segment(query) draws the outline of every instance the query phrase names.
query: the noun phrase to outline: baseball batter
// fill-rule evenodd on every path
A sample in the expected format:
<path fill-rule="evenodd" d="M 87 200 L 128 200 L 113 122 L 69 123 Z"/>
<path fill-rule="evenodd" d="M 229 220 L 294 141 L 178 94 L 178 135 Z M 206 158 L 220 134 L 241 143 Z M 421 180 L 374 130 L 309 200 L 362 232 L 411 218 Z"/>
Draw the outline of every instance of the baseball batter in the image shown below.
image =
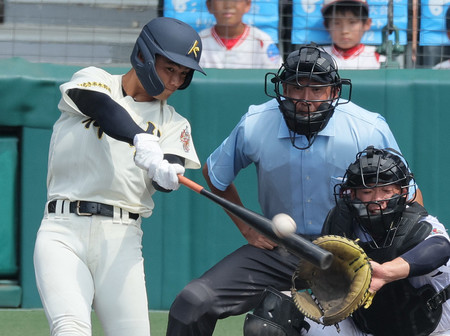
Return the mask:
<path fill-rule="evenodd" d="M 156 190 L 169 192 L 179 187 L 177 174 L 183 174 L 186 168 L 199 168 L 200 164 L 193 144 L 189 122 L 165 102 L 175 90 L 185 88 L 190 84 L 194 70 L 204 73 L 199 64 L 202 47 L 201 40 L 193 28 L 178 20 L 166 18 L 156 18 L 145 26 L 138 38 L 131 57 L 132 69 L 124 75 L 112 75 L 97 67 L 89 67 L 76 72 L 70 81 L 60 86 L 62 97 L 58 107 L 62 113 L 54 126 L 50 145 L 47 182 L 48 196 L 44 216 L 36 240 L 34 259 L 37 286 L 50 327 L 51 335 L 91 335 L 91 309 L 94 308 L 107 336 L 149 336 L 150 329 L 142 253 L 141 217 L 150 217 L 154 206 L 152 196 Z"/>

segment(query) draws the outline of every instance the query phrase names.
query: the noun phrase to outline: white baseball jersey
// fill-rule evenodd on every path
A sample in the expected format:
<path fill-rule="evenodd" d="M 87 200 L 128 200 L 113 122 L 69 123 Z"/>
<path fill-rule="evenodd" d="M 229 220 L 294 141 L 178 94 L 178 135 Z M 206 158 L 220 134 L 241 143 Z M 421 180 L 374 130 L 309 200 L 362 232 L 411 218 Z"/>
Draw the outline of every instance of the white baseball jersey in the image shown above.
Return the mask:
<path fill-rule="evenodd" d="M 245 31 L 233 47 L 228 49 L 217 34 L 214 27 L 205 29 L 199 33 L 202 40 L 203 49 L 200 64 L 203 68 L 218 68 L 241 69 L 259 68 L 272 69 L 278 69 L 282 62 L 278 48 L 269 35 L 256 27 L 246 25 Z"/>
<path fill-rule="evenodd" d="M 376 47 L 361 44 L 357 47 L 356 47 L 350 51 L 346 51 L 346 53 L 341 52 L 340 50 L 336 49 L 334 45 L 330 46 L 325 46 L 323 47 L 326 52 L 332 55 L 338 65 L 338 69 L 357 69 L 361 70 L 366 69 L 380 69 L 381 62 L 385 62 L 386 58 L 384 55 L 379 55 L 376 51 Z"/>
<path fill-rule="evenodd" d="M 150 216 L 154 206 L 151 196 L 155 191 L 145 171 L 136 166 L 133 159 L 135 148 L 127 143 L 116 140 L 103 133 L 94 120 L 81 113 L 66 93 L 68 89 L 79 88 L 105 93 L 126 109 L 137 124 L 144 130 L 152 128 L 154 134 L 160 136 L 160 144 L 164 153 L 174 154 L 186 159 L 186 168 L 200 168 L 200 163 L 192 141 L 190 124 L 164 101 L 155 100 L 151 102 L 135 102 L 132 97 L 123 95 L 120 75 L 112 75 L 98 68 L 88 67 L 74 74 L 70 82 L 61 85 L 62 98 L 58 106 L 62 113 L 59 119 L 55 124 L 50 146 L 48 169 L 48 199 L 88 200 L 117 206 L 133 213 L 138 213 L 145 217 Z M 66 155 L 69 147 L 71 155 Z"/>
<path fill-rule="evenodd" d="M 59 104 L 61 116 L 55 123 L 50 145 L 47 182 L 48 200 L 57 202 L 52 211 L 47 206 L 35 242 L 34 259 L 36 282 L 52 335 L 66 335 L 91 336 L 91 313 L 93 307 L 102 324 L 105 336 L 150 336 L 150 329 L 142 247 L 141 217 L 129 216 L 131 212 L 146 217 L 150 216 L 154 205 L 152 197 L 155 191 L 145 171 L 137 167 L 134 162 L 135 148 L 127 143 L 112 138 L 104 133 L 95 120 L 83 114 L 65 92 L 71 88 L 80 88 L 104 93 L 126 109 L 135 122 L 143 129 L 151 131 L 160 137 L 160 144 L 164 153 L 177 155 L 186 158 L 186 168 L 199 168 L 200 164 L 193 145 L 189 123 L 164 101 L 136 102 L 132 97 L 124 96 L 122 89 L 122 76 L 110 74 L 98 68 L 90 67 L 75 73 L 69 82 L 61 85 L 62 98 Z M 114 205 L 112 217 L 104 215 L 79 215 L 70 210 L 70 202 L 80 200 Z"/>
<path fill-rule="evenodd" d="M 434 69 L 450 69 L 450 59 L 445 61 L 444 61 L 435 65 L 433 68 Z"/>

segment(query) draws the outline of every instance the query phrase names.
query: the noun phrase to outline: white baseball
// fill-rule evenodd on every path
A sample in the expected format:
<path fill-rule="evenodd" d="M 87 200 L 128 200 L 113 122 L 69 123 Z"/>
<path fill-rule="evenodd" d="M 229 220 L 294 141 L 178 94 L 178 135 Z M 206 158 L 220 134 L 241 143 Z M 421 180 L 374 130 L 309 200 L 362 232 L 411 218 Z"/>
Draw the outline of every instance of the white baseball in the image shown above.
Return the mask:
<path fill-rule="evenodd" d="M 284 213 L 280 213 L 276 215 L 275 215 L 272 220 L 273 224 L 273 229 L 276 235 L 281 238 L 286 236 L 292 233 L 295 233 L 297 227 L 295 222 L 292 217 Z"/>

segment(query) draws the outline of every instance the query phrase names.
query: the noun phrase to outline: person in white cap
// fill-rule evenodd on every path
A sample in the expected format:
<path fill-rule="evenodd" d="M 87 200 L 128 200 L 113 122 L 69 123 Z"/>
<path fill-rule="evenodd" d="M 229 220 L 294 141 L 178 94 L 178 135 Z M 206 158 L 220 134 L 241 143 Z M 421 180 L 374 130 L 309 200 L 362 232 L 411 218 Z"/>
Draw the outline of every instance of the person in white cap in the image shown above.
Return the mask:
<path fill-rule="evenodd" d="M 385 62 L 385 56 L 378 54 L 375 46 L 370 46 L 360 43 L 364 33 L 370 29 L 372 21 L 369 17 L 369 7 L 366 0 L 325 0 L 321 11 L 324 19 L 324 25 L 331 37 L 333 45 L 324 47 L 325 50 L 333 56 L 337 63 L 339 69 L 380 69 L 381 62 Z"/>

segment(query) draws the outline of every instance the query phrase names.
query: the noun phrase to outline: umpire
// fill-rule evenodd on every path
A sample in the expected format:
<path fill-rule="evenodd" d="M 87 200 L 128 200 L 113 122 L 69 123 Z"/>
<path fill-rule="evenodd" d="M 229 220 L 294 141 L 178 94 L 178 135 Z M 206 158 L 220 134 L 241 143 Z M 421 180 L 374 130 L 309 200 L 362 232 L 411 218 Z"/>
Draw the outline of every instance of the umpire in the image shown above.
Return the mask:
<path fill-rule="evenodd" d="M 231 133 L 209 157 L 203 169 L 206 180 L 212 191 L 237 204 L 242 205 L 237 189 L 233 182 L 240 170 L 254 164 L 257 171 L 259 204 L 265 217 L 272 218 L 279 213 L 287 213 L 297 222 L 297 233 L 312 238 L 320 235 L 323 223 L 329 210 L 334 206 L 333 186 L 341 180 L 349 164 L 354 160 L 355 154 L 372 144 L 381 148 L 390 147 L 398 149 L 397 143 L 382 115 L 367 111 L 343 98 L 343 88 L 351 85 L 350 80 L 340 78 L 334 59 L 321 48 L 313 44 L 303 46 L 289 55 L 278 72 L 267 74 L 266 94 L 274 98 L 263 104 L 251 106 Z M 277 291 L 290 290 L 291 278 L 298 262 L 298 258 L 284 250 L 237 218 L 230 216 L 248 243 L 227 256 L 200 277 L 190 282 L 177 296 L 170 309 L 167 335 L 200 336 L 212 335 L 218 319 L 242 314 L 255 308 L 268 285 Z M 292 324 L 291 316 L 281 314 L 282 319 L 275 322 L 280 335 L 299 335 L 303 326 L 301 316 Z M 251 335 L 261 335 L 262 328 Z M 274 316 L 272 309 L 265 317 Z M 262 327 L 269 322 L 262 321 Z"/>

